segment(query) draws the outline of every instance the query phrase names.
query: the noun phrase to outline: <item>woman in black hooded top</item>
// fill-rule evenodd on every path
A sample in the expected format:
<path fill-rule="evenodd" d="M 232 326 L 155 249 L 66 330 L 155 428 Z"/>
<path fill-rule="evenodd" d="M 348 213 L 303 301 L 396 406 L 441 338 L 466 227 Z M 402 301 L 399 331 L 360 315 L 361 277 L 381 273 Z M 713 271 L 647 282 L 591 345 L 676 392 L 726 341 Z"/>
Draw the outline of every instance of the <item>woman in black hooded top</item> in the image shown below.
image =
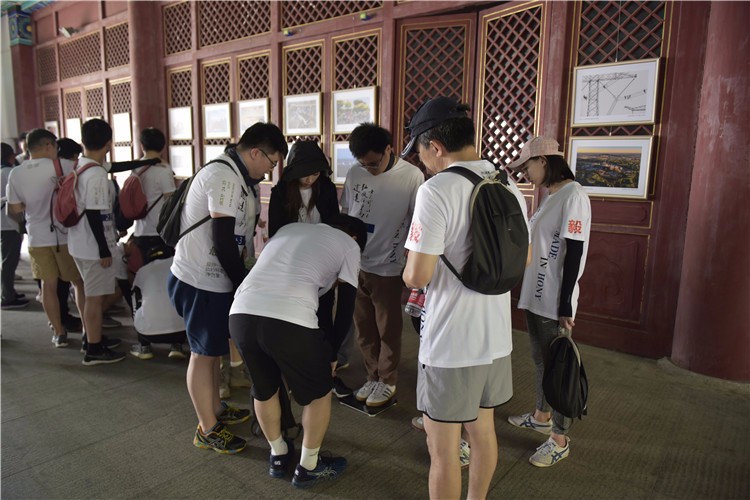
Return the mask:
<path fill-rule="evenodd" d="M 295 222 L 314 223 L 329 223 L 339 212 L 338 199 L 335 186 L 329 177 L 330 165 L 324 153 L 314 141 L 298 141 L 291 148 L 287 164 L 277 185 L 272 189 L 269 204 L 269 236 L 272 237 L 284 225 Z"/>

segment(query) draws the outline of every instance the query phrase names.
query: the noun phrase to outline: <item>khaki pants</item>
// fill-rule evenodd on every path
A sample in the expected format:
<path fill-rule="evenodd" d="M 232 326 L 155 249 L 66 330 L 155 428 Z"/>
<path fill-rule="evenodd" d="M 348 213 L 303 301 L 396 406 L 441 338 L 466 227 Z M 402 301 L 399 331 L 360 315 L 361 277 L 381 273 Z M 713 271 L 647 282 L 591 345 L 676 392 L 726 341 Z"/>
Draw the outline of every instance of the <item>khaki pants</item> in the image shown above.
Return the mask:
<path fill-rule="evenodd" d="M 401 276 L 385 277 L 370 273 L 360 271 L 354 315 L 354 321 L 357 332 L 357 340 L 364 359 L 369 381 L 381 381 L 389 385 L 396 385 L 398 377 L 398 367 L 401 356 L 402 313 L 401 294 L 403 283 Z"/>

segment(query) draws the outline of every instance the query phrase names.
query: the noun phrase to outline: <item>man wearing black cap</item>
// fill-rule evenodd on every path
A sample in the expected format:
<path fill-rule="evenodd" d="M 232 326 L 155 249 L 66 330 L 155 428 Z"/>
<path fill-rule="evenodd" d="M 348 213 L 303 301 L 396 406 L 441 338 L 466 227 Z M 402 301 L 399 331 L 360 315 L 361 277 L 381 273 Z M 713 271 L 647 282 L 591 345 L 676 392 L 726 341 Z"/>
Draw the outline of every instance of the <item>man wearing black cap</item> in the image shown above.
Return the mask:
<path fill-rule="evenodd" d="M 420 170 L 404 160 L 397 158 L 393 151 L 391 133 L 372 123 L 363 123 L 354 129 L 349 139 L 349 148 L 358 163 L 348 171 L 341 198 L 342 212 L 358 218 L 367 224 L 368 242 L 362 257 L 354 319 L 358 341 L 367 373 L 367 381 L 355 394 L 356 399 L 370 406 L 385 406 L 395 395 L 401 351 L 402 314 L 401 295 L 403 284 L 401 277 L 405 254 L 404 245 L 417 191 L 424 179 Z"/>
<path fill-rule="evenodd" d="M 513 395 L 510 356 L 512 348 L 510 294 L 484 295 L 465 288 L 439 258 L 443 254 L 458 269 L 462 269 L 472 251 L 470 232 L 470 199 L 474 185 L 462 176 L 445 173 L 431 178 L 419 189 L 406 247 L 409 252 L 403 276 L 406 285 L 413 288 L 428 287 L 423 311 L 417 382 L 417 407 L 422 412 L 431 458 L 429 489 L 431 498 L 459 498 L 461 490 L 460 463 L 458 453 L 462 424 L 466 429 L 471 450 L 468 498 L 482 498 L 486 496 L 497 462 L 497 440 L 494 427 L 494 407 L 504 403 Z M 416 152 L 430 173 L 439 174 L 451 166 L 460 165 L 486 178 L 497 173 L 494 164 L 480 158 L 475 149 L 475 131 L 473 123 L 467 115 L 469 108 L 447 97 L 438 97 L 428 101 L 417 110 L 408 126 L 411 139 L 401 156 Z M 510 182 L 510 188 L 526 214 L 523 197 L 514 183 Z"/>

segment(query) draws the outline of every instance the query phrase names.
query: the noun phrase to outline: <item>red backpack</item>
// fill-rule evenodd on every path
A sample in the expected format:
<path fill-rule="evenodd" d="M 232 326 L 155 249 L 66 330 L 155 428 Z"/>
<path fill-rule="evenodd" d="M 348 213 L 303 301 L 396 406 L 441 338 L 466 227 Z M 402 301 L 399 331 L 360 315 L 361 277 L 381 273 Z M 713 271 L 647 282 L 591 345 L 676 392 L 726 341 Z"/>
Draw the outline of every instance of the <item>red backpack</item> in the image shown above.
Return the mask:
<path fill-rule="evenodd" d="M 72 227 L 77 225 L 83 215 L 78 213 L 77 204 L 75 193 L 78 177 L 82 173 L 92 167 L 101 166 L 98 163 L 92 162 L 78 168 L 76 163 L 72 172 L 64 176 L 59 160 L 53 161 L 57 175 L 57 184 L 50 202 L 52 206 L 51 208 L 55 219 L 65 227 Z"/>
<path fill-rule="evenodd" d="M 141 177 L 152 165 L 148 165 L 140 172 L 134 171 L 126 180 L 118 195 L 120 211 L 124 217 L 130 220 L 136 220 L 145 218 L 158 202 L 160 198 L 157 198 L 151 206 L 148 205 L 148 201 L 145 194 L 141 179 Z"/>

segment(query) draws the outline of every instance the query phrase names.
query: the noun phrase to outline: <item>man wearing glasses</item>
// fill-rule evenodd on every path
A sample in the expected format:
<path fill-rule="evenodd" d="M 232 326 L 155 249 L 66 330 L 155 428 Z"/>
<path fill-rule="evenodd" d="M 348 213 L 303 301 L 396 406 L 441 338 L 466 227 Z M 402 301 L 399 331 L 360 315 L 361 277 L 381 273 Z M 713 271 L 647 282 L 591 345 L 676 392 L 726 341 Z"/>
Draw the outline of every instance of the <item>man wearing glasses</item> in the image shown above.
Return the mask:
<path fill-rule="evenodd" d="M 234 435 L 224 426 L 246 421 L 249 417 L 249 410 L 233 408 L 220 400 L 219 391 L 220 382 L 219 367 L 221 356 L 229 354 L 229 336 L 228 319 L 234 293 L 247 273 L 241 256 L 250 224 L 256 224 L 259 207 L 255 186 L 288 153 L 283 133 L 272 123 L 256 123 L 245 131 L 238 144 L 208 163 L 194 177 L 188 191 L 181 217 L 183 231 L 209 217 L 208 223 L 198 225 L 179 240 L 168 280 L 168 290 L 171 301 L 185 321 L 191 354 L 187 375 L 188 390 L 199 421 L 193 443 L 197 448 L 210 449 L 223 454 L 237 453 L 245 448 L 245 440 Z"/>
<path fill-rule="evenodd" d="M 425 179 L 418 168 L 393 154 L 392 135 L 386 130 L 372 123 L 364 123 L 355 128 L 350 137 L 349 148 L 358 164 L 348 171 L 341 198 L 342 213 L 359 218 L 367 225 L 368 235 L 366 247 L 362 254 L 354 316 L 358 342 L 362 352 L 368 380 L 355 394 L 356 399 L 374 407 L 388 404 L 395 394 L 401 353 L 402 310 L 401 295 L 403 284 L 401 276 L 405 261 L 404 245 L 414 208 L 416 192 Z"/>

